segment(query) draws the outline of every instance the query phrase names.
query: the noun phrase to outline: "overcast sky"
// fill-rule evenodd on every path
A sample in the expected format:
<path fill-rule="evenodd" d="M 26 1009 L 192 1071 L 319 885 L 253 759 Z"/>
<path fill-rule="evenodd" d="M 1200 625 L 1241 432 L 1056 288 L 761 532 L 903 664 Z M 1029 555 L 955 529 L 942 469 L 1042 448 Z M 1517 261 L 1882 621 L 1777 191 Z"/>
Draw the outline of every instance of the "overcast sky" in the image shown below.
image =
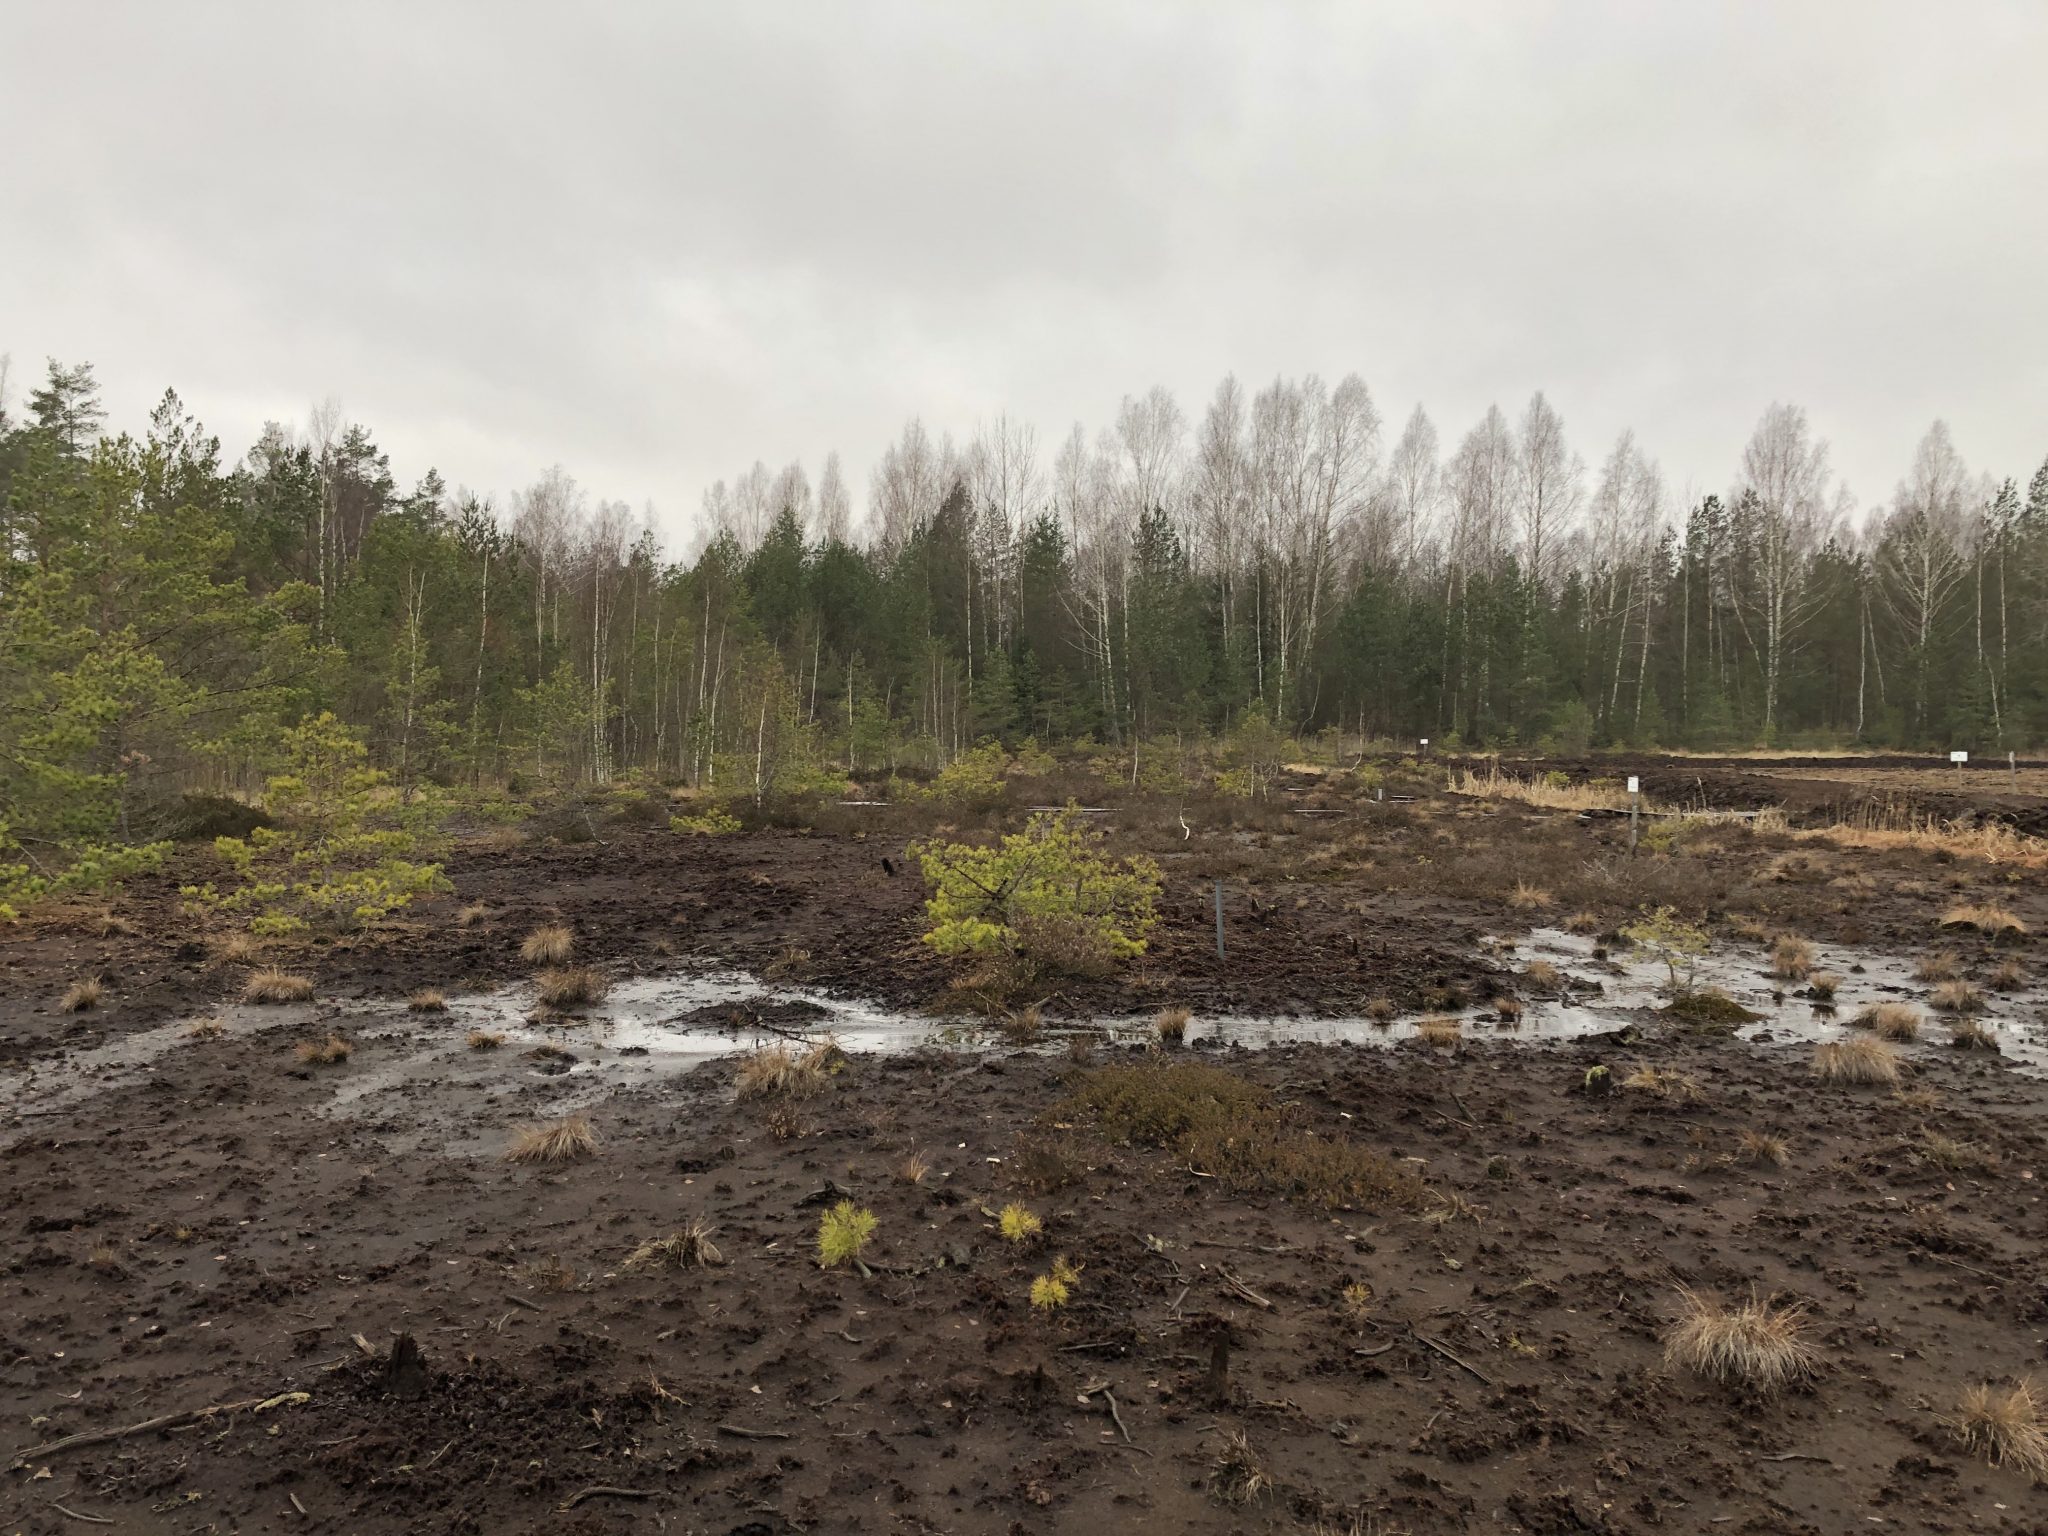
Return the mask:
<path fill-rule="evenodd" d="M 1496 5 L 741 4 L 229 5 L 0 0 L 0 350 L 14 354 L 16 399 L 50 356 L 95 362 L 118 424 L 137 425 L 169 384 L 239 453 L 267 418 L 298 420 L 327 395 L 372 428 L 407 485 L 425 468 L 501 497 L 559 461 L 595 495 L 653 504 L 679 543 L 711 479 L 840 449 L 859 509 L 873 458 L 911 414 L 960 437 L 1005 407 L 1055 442 L 1075 420 L 1106 425 L 1120 397 L 1163 382 L 1195 418 L 1221 376 L 1361 372 L 1394 432 L 1419 400 L 1451 446 L 1493 400 L 1513 412 L 1542 387 L 1590 464 L 1631 426 L 1679 491 L 1724 488 L 1752 424 L 1774 398 L 1805 405 L 1860 502 L 1888 497 L 1928 422 L 1944 416 L 1971 467 L 2026 478 L 2048 453 L 2048 3 L 1955 3 Z"/>

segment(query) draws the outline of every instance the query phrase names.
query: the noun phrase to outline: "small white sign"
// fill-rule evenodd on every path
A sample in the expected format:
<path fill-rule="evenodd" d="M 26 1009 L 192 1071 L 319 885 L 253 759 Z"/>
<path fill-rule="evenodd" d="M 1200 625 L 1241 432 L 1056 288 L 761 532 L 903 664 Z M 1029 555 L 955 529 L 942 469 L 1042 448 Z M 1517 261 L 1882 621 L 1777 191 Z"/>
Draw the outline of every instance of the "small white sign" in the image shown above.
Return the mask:
<path fill-rule="evenodd" d="M 1949 753 L 1950 762 L 1960 765 L 1968 761 L 1969 755 L 1967 751 L 1956 750 Z"/>
<path fill-rule="evenodd" d="M 1636 776 L 1629 776 L 1627 780 L 1627 790 L 1629 794 L 1634 795 L 1639 793 L 1639 778 Z"/>
<path fill-rule="evenodd" d="M 1430 744 L 1430 738 L 1420 738 L 1420 745 L 1425 748 Z"/>

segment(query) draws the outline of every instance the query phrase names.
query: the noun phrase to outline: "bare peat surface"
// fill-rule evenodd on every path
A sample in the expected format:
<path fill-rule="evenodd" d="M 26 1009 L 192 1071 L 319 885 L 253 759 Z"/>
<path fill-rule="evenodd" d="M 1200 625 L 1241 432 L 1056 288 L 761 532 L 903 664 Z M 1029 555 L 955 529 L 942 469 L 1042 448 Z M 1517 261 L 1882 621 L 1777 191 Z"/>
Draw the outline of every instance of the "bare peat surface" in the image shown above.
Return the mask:
<path fill-rule="evenodd" d="M 1174 806 L 1123 811 L 1111 839 L 1161 858 L 1168 884 L 1152 951 L 1130 972 L 1061 989 L 1028 1043 L 962 1013 L 917 937 L 920 890 L 901 862 L 906 823 L 754 831 L 715 841 L 601 825 L 602 844 L 464 846 L 449 861 L 455 890 L 382 933 L 269 955 L 315 982 L 311 1002 L 264 1008 L 235 1002 L 246 972 L 176 910 L 176 870 L 96 911 L 35 917 L 0 943 L 0 1530 L 26 1532 L 1024 1532 L 1037 1530 L 1779 1532 L 2048 1530 L 2048 1494 L 1966 1452 L 1945 1423 L 1968 1386 L 2048 1373 L 2040 940 L 1941 929 L 1951 904 L 1999 902 L 2037 936 L 2048 922 L 2040 874 L 1920 849 L 1851 849 L 1711 827 L 1629 860 L 1618 824 L 1464 801 L 1370 805 L 1303 781 L 1304 808 L 1180 834 Z M 1804 1307 L 1816 1374 L 1775 1395 L 1718 1384 L 1664 1359 L 1682 1291 Z M 1667 903 L 1707 913 L 1714 943 L 1699 978 L 1762 1017 L 1710 1028 L 1662 1012 L 1661 969 L 1611 936 L 1633 914 Z M 561 920 L 613 989 L 593 1007 L 536 1021 L 521 935 Z M 1915 1010 L 1898 1086 L 1817 1081 L 1813 1046 L 1870 1036 L 1850 1021 L 1879 1001 Z M 846 1052 L 807 1096 L 738 1097 L 739 1051 L 833 1034 Z M 1941 970 L 1972 984 L 1998 1051 L 1956 1049 L 1932 1003 Z M 863 1268 L 818 1266 L 819 1218 L 842 1198 L 874 1212 Z M 519 1130 L 585 1115 L 597 1148 L 560 1165 L 506 1159 Z M 1839 975 L 1833 1011 L 1770 963 L 1780 933 L 1809 940 L 1808 970 Z M 630 1259 L 701 1221 L 716 1263 Z M 1185 1048 L 1157 1049 L 1146 1021 L 1168 1003 L 1194 1009 Z M 1178 1116 L 1230 1103 L 1241 1135 L 1191 1140 Z M 107 980 L 99 1009 L 61 1015 L 55 999 L 81 974 Z M 1079 1269 L 1064 1308 L 1029 1303 L 1058 1258 Z M 1038 1237 L 1006 1242 L 998 1216 L 1015 1201 L 1043 1220 Z M 1213 888 L 1225 884 L 1231 952 L 1214 956 Z M 1423 1014 L 1459 1020 L 1441 1047 L 1417 1037 Z M 406 1011 L 419 986 L 445 990 L 446 1012 Z M 330 1064 L 298 1055 L 333 1035 L 350 1049 Z"/>

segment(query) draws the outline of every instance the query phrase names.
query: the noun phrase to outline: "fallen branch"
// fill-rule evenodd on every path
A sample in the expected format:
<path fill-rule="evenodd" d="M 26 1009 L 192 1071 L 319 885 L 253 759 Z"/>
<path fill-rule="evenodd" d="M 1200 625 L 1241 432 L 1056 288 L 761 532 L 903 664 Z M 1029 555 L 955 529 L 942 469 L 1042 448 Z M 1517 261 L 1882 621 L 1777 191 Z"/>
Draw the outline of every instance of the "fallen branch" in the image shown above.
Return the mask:
<path fill-rule="evenodd" d="M 727 1423 L 720 1423 L 716 1427 L 719 1432 L 739 1438 L 769 1440 L 789 1440 L 792 1436 L 785 1432 L 754 1429 Z"/>
<path fill-rule="evenodd" d="M 570 1496 L 559 1508 L 562 1513 L 573 1509 L 587 1499 L 602 1497 L 643 1500 L 655 1497 L 655 1492 L 607 1485 L 596 1485 L 582 1489 Z"/>
<path fill-rule="evenodd" d="M 1233 1274 L 1226 1266 L 1218 1264 L 1218 1274 L 1233 1292 L 1264 1310 L 1271 1310 L 1274 1304 L 1251 1289 Z"/>
<path fill-rule="evenodd" d="M 57 1501 L 50 1501 L 50 1507 L 74 1520 L 101 1525 L 112 1525 L 116 1523 L 113 1519 L 92 1515 L 74 1510 Z"/>
<path fill-rule="evenodd" d="M 1789 1452 L 1776 1454 L 1760 1455 L 1759 1460 L 1770 1462 L 1809 1461 L 1833 1466 L 1831 1459 L 1817 1454 Z"/>
<path fill-rule="evenodd" d="M 1421 1333 L 1411 1325 L 1409 1330 L 1412 1337 L 1444 1358 L 1469 1373 L 1483 1384 L 1493 1386 L 1492 1380 L 1477 1368 L 1454 1353 L 1441 1343 Z"/>
<path fill-rule="evenodd" d="M 112 1442 L 160 1429 L 167 1429 L 205 1420 L 216 1415 L 255 1408 L 276 1398 L 250 1399 L 169 1413 L 116 1429 L 83 1432 L 16 1453 L 9 1470 L 18 1470 L 27 1466 L 31 1461 L 79 1448 Z"/>

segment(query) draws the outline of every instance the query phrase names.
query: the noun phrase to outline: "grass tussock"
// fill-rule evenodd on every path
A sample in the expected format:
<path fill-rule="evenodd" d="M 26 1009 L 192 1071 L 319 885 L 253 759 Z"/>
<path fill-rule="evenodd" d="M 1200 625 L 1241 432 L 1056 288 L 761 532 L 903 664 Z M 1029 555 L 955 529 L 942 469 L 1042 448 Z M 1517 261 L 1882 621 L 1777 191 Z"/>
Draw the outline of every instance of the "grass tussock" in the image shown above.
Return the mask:
<path fill-rule="evenodd" d="M 1808 994 L 1815 1002 L 1832 1002 L 1838 993 L 1842 979 L 1837 973 L 1825 971 L 1814 971 L 1807 974 Z"/>
<path fill-rule="evenodd" d="M 1953 951 L 1943 950 L 1921 958 L 1916 964 L 1913 973 L 1915 979 L 1928 983 L 1937 983 L 1957 979 L 1962 973 L 1959 959 Z"/>
<path fill-rule="evenodd" d="M 1815 1046 L 1810 1067 L 1812 1075 L 1824 1082 L 1858 1085 L 1895 1085 L 1900 1081 L 1902 1073 L 1899 1055 L 1891 1046 L 1876 1038 L 1860 1037 L 1838 1042 L 1825 1042 Z"/>
<path fill-rule="evenodd" d="M 1752 1298 L 1733 1309 L 1724 1309 L 1716 1302 L 1689 1289 L 1680 1288 L 1683 1316 L 1664 1333 L 1666 1366 L 1685 1369 L 1722 1383 L 1769 1395 L 1811 1377 L 1818 1369 L 1819 1354 L 1803 1336 L 1809 1321 L 1803 1306 L 1778 1306 L 1773 1298 Z"/>
<path fill-rule="evenodd" d="M 251 964 L 257 959 L 259 952 L 258 942 L 252 935 L 240 931 L 227 934 L 216 940 L 213 945 L 213 955 L 217 962 L 229 964 Z"/>
<path fill-rule="evenodd" d="M 1979 1144 L 1922 1128 L 1913 1146 L 1914 1155 L 1923 1161 L 1949 1172 L 1988 1172 L 1995 1164 L 1995 1155 Z"/>
<path fill-rule="evenodd" d="M 479 902 L 463 906 L 455 915 L 455 925 L 461 929 L 469 929 L 484 921 L 489 916 L 489 910 L 486 904 Z"/>
<path fill-rule="evenodd" d="M 1934 988 L 1930 996 L 1930 1006 L 1937 1011 L 1948 1013 L 1971 1013 L 1983 1011 L 1984 996 L 1972 983 L 1959 979 L 1942 983 Z"/>
<path fill-rule="evenodd" d="M 546 1123 L 526 1126 L 519 1129 L 505 1155 L 508 1161 L 523 1164 L 558 1165 L 590 1157 L 598 1150 L 598 1139 L 587 1117 L 579 1113 Z"/>
<path fill-rule="evenodd" d="M 1457 1017 L 1446 1015 L 1429 1015 L 1420 1020 L 1416 1026 L 1416 1038 L 1424 1044 L 1433 1048 L 1446 1049 L 1456 1047 L 1463 1038 L 1461 1022 Z"/>
<path fill-rule="evenodd" d="M 1940 918 L 1940 927 L 1945 930 L 1970 930 L 1994 939 L 2009 937 L 2025 937 L 2029 931 L 2026 924 L 2008 909 L 1991 904 L 1973 904 L 1961 903 L 1949 907 Z"/>
<path fill-rule="evenodd" d="M 1772 976 L 1785 980 L 1801 980 L 1806 978 L 1812 969 L 1814 954 L 1810 941 L 1790 934 L 1783 934 L 1778 937 L 1773 946 L 1770 969 Z"/>
<path fill-rule="evenodd" d="M 1953 1018 L 1948 1023 L 1951 1046 L 1959 1049 L 1988 1051 L 1996 1053 L 2002 1050 L 1995 1030 L 1980 1018 L 1965 1015 Z"/>
<path fill-rule="evenodd" d="M 1765 1164 L 1781 1168 L 1787 1165 L 1789 1158 L 1789 1145 L 1783 1136 L 1747 1127 L 1737 1134 L 1736 1160 L 1758 1165 Z"/>
<path fill-rule="evenodd" d="M 601 973 L 589 966 L 546 969 L 537 977 L 537 997 L 542 1006 L 554 1009 L 565 1009 L 589 1005 L 602 1001 L 608 991 L 608 982 Z"/>
<path fill-rule="evenodd" d="M 1572 914 L 1565 919 L 1563 926 L 1570 933 L 1581 936 L 1592 936 L 1600 931 L 1602 924 L 1598 915 L 1589 910 L 1582 910 Z"/>
<path fill-rule="evenodd" d="M 1508 904 L 1517 911 L 1526 911 L 1547 908 L 1555 903 L 1552 892 L 1519 879 L 1508 895 Z"/>
<path fill-rule="evenodd" d="M 323 1041 L 304 1040 L 297 1043 L 295 1047 L 296 1058 L 304 1065 L 332 1065 L 347 1061 L 352 1055 L 353 1043 L 337 1034 L 330 1033 Z"/>
<path fill-rule="evenodd" d="M 625 1260 L 624 1267 L 628 1272 L 667 1271 L 709 1267 L 722 1263 L 722 1253 L 711 1240 L 715 1229 L 699 1218 L 693 1218 L 681 1228 L 662 1237 L 642 1241 Z"/>
<path fill-rule="evenodd" d="M 1701 1087 L 1697 1080 L 1689 1074 L 1667 1071 L 1651 1066 L 1638 1067 L 1620 1082 L 1625 1091 L 1643 1092 L 1670 1102 L 1688 1103 L 1697 1101 L 1703 1096 Z"/>
<path fill-rule="evenodd" d="M 1319 1135 L 1305 1126 L 1300 1111 L 1279 1105 L 1268 1091 L 1220 1067 L 1196 1063 L 1157 1061 L 1138 1065 L 1105 1066 L 1078 1076 L 1072 1098 L 1054 1112 L 1060 1119 L 1089 1117 L 1112 1142 L 1165 1149 L 1190 1169 L 1213 1175 L 1233 1191 L 1274 1191 L 1313 1206 L 1418 1209 L 1425 1203 L 1425 1187 L 1412 1171 L 1386 1155 L 1342 1137 Z"/>
<path fill-rule="evenodd" d="M 1365 1014 L 1374 1024 L 1385 1025 L 1390 1024 L 1398 1017 L 1399 1009 L 1390 997 L 1380 995 L 1374 997 L 1366 1004 Z"/>
<path fill-rule="evenodd" d="M 407 997 L 407 1010 L 418 1013 L 441 1013 L 447 1011 L 447 1001 L 445 995 L 439 988 L 421 988 Z"/>
<path fill-rule="evenodd" d="M 478 1028 L 470 1030 L 464 1041 L 470 1050 L 489 1050 L 501 1047 L 507 1038 L 504 1034 Z"/>
<path fill-rule="evenodd" d="M 1502 994 L 1491 1000 L 1491 1007 L 1500 1023 L 1507 1027 L 1518 1027 L 1524 1014 L 1524 1006 L 1520 999 L 1512 994 Z"/>
<path fill-rule="evenodd" d="M 1995 991 L 2008 992 L 2021 990 L 2028 984 L 2025 969 L 2015 960 L 2007 959 L 1994 969 L 1986 980 L 1986 986 Z"/>
<path fill-rule="evenodd" d="M 520 957 L 529 964 L 559 965 L 570 957 L 574 947 L 574 935 L 567 926 L 560 924 L 547 924 L 534 929 L 521 941 Z"/>
<path fill-rule="evenodd" d="M 88 977 L 75 982 L 63 995 L 59 1004 L 59 1012 L 74 1013 L 96 1009 L 105 997 L 104 983 L 97 977 Z"/>
<path fill-rule="evenodd" d="M 1154 1031 L 1156 1038 L 1163 1046 L 1177 1047 L 1183 1043 L 1192 1017 L 1190 1010 L 1179 1005 L 1162 1009 L 1155 1018 Z"/>
<path fill-rule="evenodd" d="M 1918 1038 L 1921 1025 L 1921 1016 L 1915 1008 L 1908 1004 L 1894 1002 L 1878 1004 L 1863 1010 L 1852 1017 L 1849 1022 L 1856 1027 L 1870 1030 L 1881 1039 L 1896 1041 L 1909 1041 Z"/>
<path fill-rule="evenodd" d="M 313 996 L 313 984 L 308 978 L 287 972 L 277 967 L 265 967 L 251 974 L 243 987 L 242 998 L 245 1003 L 266 1005 L 305 1001 Z"/>
<path fill-rule="evenodd" d="M 835 1041 L 823 1040 L 800 1048 L 787 1041 L 759 1048 L 742 1059 L 736 1078 L 736 1091 L 739 1099 L 807 1099 L 823 1093 L 842 1058 Z"/>
<path fill-rule="evenodd" d="M 1240 1506 L 1252 1503 L 1273 1488 L 1274 1482 L 1267 1465 L 1252 1446 L 1242 1430 L 1234 1430 L 1225 1434 L 1209 1475 L 1209 1485 L 1215 1496 L 1225 1503 Z"/>
<path fill-rule="evenodd" d="M 1529 962 L 1523 973 L 1525 981 L 1533 988 L 1545 991 L 1554 991 L 1559 987 L 1562 978 L 1558 968 L 1550 962 L 1540 959 Z"/>
<path fill-rule="evenodd" d="M 184 1031 L 186 1038 L 194 1040 L 210 1040 L 220 1038 L 225 1032 L 226 1027 L 224 1021 L 214 1015 L 193 1020 Z"/>
<path fill-rule="evenodd" d="M 1547 778 L 1525 778 L 1502 773 L 1496 764 L 1483 773 L 1460 769 L 1453 774 L 1448 786 L 1451 792 L 1476 798 L 1511 800 L 1545 809 L 1579 812 L 1590 810 L 1618 810 L 1628 808 L 1625 792 L 1616 785 L 1558 784 Z"/>
<path fill-rule="evenodd" d="M 2010 1385 L 1982 1384 L 1965 1389 L 1956 1412 L 1947 1422 L 1955 1439 L 1969 1452 L 1997 1466 L 2017 1472 L 2037 1484 L 2048 1483 L 2048 1412 L 2027 1378 Z"/>
<path fill-rule="evenodd" d="M 906 1182 L 912 1185 L 922 1185 L 932 1170 L 932 1163 L 927 1153 L 922 1150 L 917 1150 L 907 1155 L 898 1168 L 899 1176 Z"/>

